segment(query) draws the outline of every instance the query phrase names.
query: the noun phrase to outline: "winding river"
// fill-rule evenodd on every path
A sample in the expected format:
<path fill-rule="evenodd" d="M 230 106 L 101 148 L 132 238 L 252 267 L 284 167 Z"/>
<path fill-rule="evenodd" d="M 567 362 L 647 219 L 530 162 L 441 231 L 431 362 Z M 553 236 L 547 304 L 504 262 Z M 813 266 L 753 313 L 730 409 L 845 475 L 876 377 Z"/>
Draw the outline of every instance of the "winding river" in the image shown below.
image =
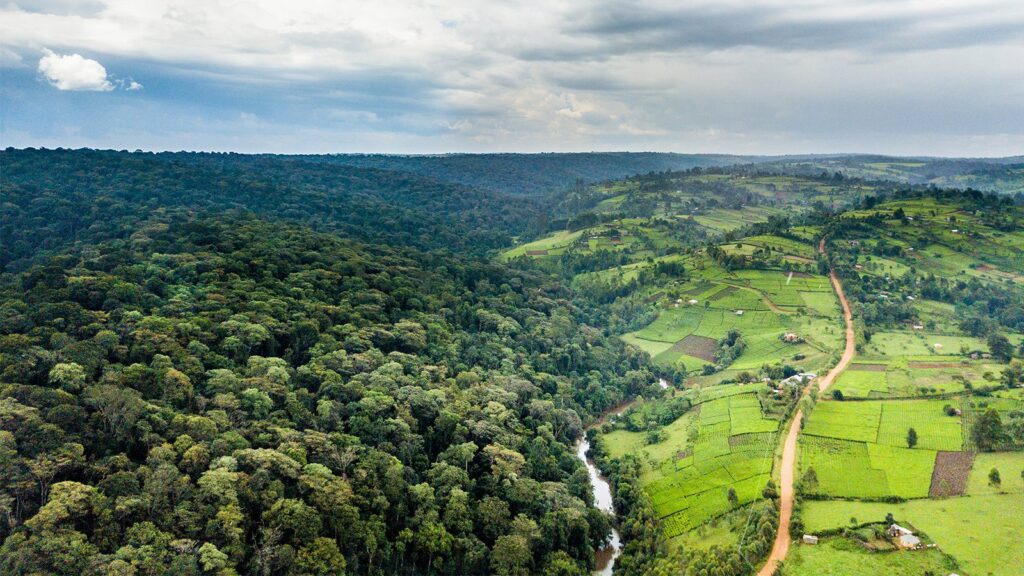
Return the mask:
<path fill-rule="evenodd" d="M 593 460 L 586 455 L 590 447 L 585 435 L 577 442 L 576 449 L 577 457 L 585 464 L 591 483 L 595 506 L 615 518 L 615 512 L 612 493 L 610 484 L 597 467 Z M 596 568 L 593 574 L 604 576 L 612 576 L 615 561 L 622 549 L 621 536 L 613 525 L 610 541 L 606 546 L 596 552 Z M 587 429 L 599 426 L 609 416 L 618 416 L 625 412 L 635 401 L 631 401 L 612 408 Z M 658 383 L 662 389 L 668 389 L 668 382 L 662 378 Z"/>

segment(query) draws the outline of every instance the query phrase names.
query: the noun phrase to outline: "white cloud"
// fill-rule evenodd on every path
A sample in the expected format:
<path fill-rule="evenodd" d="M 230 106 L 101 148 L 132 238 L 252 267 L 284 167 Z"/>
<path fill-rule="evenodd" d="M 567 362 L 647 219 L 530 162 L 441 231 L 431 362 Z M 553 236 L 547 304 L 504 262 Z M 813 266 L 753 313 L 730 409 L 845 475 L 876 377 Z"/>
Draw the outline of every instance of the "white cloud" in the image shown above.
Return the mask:
<path fill-rule="evenodd" d="M 139 63 L 154 86 L 192 86 L 169 97 L 177 104 L 214 118 L 232 108 L 231 100 L 269 102 L 260 118 L 320 129 L 321 110 L 342 127 L 339 138 L 349 138 L 351 124 L 405 135 L 418 145 L 428 136 L 452 139 L 437 146 L 507 149 L 585 149 L 630 147 L 714 151 L 876 150 L 903 141 L 918 147 L 929 138 L 912 139 L 912 134 L 943 133 L 960 146 L 967 134 L 1024 134 L 1024 80 L 1019 64 L 1024 58 L 1024 2 L 1017 0 L 519 0 L 512 2 L 469 0 L 146 0 L 47 0 L 29 11 L 23 2 L 0 2 L 0 61 L 33 60 L 43 45 L 58 51 L 41 59 L 39 73 L 60 90 L 142 90 L 142 85 L 129 77 L 108 76 L 102 65 L 74 53 L 85 50 L 103 60 Z M 217 94 L 218 104 L 206 111 L 198 94 Z M 1010 142 L 997 136 L 985 142 Z"/>
<path fill-rule="evenodd" d="M 51 85 L 62 91 L 110 91 L 114 89 L 114 85 L 108 80 L 107 71 L 100 63 L 95 60 L 85 58 L 78 54 L 62 55 L 46 49 L 44 56 L 39 60 L 38 71 Z"/>

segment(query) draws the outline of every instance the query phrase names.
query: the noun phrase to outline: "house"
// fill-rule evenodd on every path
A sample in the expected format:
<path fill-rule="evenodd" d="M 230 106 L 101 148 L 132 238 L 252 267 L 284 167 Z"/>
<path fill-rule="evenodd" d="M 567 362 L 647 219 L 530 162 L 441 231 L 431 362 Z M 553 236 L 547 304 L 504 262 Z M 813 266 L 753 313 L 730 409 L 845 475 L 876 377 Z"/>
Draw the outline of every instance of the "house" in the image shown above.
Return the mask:
<path fill-rule="evenodd" d="M 814 545 L 818 544 L 819 540 L 817 536 L 806 534 L 804 534 L 802 538 L 803 544 Z"/>
<path fill-rule="evenodd" d="M 735 313 L 736 315 L 740 316 L 744 314 L 744 310 L 736 310 Z"/>
<path fill-rule="evenodd" d="M 911 327 L 915 330 L 921 330 L 925 327 L 923 325 L 919 324 L 915 324 Z"/>
<path fill-rule="evenodd" d="M 784 334 L 783 340 L 788 343 L 798 343 L 802 340 L 797 334 L 790 332 Z"/>
<path fill-rule="evenodd" d="M 694 299 L 690 299 L 689 302 L 690 305 L 694 305 L 698 303 L 698 300 Z"/>
<path fill-rule="evenodd" d="M 912 531 L 897 524 L 892 524 L 887 531 L 888 536 L 893 539 L 896 544 L 902 548 L 912 549 L 921 546 L 921 541 Z"/>

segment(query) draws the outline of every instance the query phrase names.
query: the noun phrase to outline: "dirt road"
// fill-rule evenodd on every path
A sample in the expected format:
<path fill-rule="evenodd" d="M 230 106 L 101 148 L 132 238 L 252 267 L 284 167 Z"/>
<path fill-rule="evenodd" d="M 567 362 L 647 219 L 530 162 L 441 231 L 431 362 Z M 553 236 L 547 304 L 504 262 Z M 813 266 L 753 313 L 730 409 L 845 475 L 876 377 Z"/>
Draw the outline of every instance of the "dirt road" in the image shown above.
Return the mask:
<path fill-rule="evenodd" d="M 758 576 L 772 576 L 777 566 L 787 555 L 791 543 L 790 530 L 794 500 L 794 482 L 797 444 L 802 416 L 802 410 L 798 410 L 794 416 L 784 443 L 780 479 L 780 518 L 778 530 L 771 553 L 766 563 L 758 573 Z M 844 352 L 840 360 L 832 370 L 818 381 L 818 391 L 825 391 L 846 368 L 856 355 L 856 342 L 851 308 L 836 274 L 832 270 L 830 277 L 835 291 L 841 302 L 846 327 Z M 825 241 L 823 238 L 819 245 L 819 252 L 825 253 Z"/>

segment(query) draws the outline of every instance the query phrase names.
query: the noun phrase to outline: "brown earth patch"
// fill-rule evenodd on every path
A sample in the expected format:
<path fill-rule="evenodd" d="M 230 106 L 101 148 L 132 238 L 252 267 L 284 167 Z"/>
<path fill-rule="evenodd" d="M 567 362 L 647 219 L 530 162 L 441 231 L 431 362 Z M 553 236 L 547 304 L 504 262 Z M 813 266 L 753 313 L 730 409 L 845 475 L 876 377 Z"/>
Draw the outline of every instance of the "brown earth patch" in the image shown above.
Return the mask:
<path fill-rule="evenodd" d="M 701 336 L 689 335 L 671 347 L 674 352 L 679 352 L 710 362 L 715 362 L 715 353 L 718 348 L 718 344 L 716 340 Z"/>
<path fill-rule="evenodd" d="M 526 251 L 526 255 L 529 256 L 544 256 L 548 255 L 548 250 L 544 249 L 546 250 L 530 250 Z"/>
<path fill-rule="evenodd" d="M 929 492 L 929 498 L 939 498 L 963 495 L 965 491 L 975 455 L 973 452 L 958 452 L 938 451 L 936 457 Z"/>
<path fill-rule="evenodd" d="M 888 367 L 888 365 L 884 364 L 852 363 L 848 366 L 848 370 L 855 371 L 861 371 L 884 372 Z"/>
<path fill-rule="evenodd" d="M 960 367 L 960 364 L 955 362 L 908 362 L 908 368 L 913 369 L 932 369 L 951 368 Z"/>

